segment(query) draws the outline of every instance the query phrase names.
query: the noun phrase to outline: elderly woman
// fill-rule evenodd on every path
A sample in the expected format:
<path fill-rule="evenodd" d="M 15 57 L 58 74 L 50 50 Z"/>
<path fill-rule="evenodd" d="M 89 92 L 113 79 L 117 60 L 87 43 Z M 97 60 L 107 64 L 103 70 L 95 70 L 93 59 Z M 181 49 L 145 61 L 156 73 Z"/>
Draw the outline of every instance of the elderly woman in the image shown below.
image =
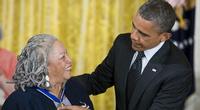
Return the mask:
<path fill-rule="evenodd" d="M 71 109 L 78 110 L 83 110 L 94 109 L 91 101 L 79 82 L 69 82 L 72 84 L 65 85 L 66 81 L 70 78 L 70 72 L 72 67 L 72 63 L 63 44 L 54 37 L 50 35 L 44 34 L 40 34 L 35 36 L 34 36 L 29 40 L 27 44 L 18 57 L 18 61 L 15 73 L 13 77 L 13 81 L 16 90 L 8 97 L 3 106 L 1 110 L 61 110 L 59 109 L 66 110 Z"/>

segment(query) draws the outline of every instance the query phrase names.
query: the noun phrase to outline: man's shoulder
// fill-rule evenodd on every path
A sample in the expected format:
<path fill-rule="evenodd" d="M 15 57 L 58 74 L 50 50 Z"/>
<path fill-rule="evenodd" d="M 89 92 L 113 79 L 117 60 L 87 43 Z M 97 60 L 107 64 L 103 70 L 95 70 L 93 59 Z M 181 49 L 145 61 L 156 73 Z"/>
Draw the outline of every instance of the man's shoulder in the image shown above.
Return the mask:
<path fill-rule="evenodd" d="M 170 41 L 170 45 L 171 49 L 170 47 L 169 58 L 170 56 L 169 60 L 170 58 L 172 62 L 183 65 L 184 66 L 191 66 L 188 60 L 188 59 L 183 51 L 176 46 L 171 42 Z"/>
<path fill-rule="evenodd" d="M 120 45 L 120 46 L 123 45 L 127 47 L 127 46 L 131 46 L 131 42 L 130 33 L 121 33 L 123 34 L 119 34 L 116 38 L 114 42 L 114 44 L 115 46 Z"/>
<path fill-rule="evenodd" d="M 116 38 L 114 42 L 116 43 L 119 42 L 123 41 L 127 42 L 125 41 L 130 41 L 130 33 L 122 33 L 120 34 L 116 37 Z"/>
<path fill-rule="evenodd" d="M 122 33 L 118 35 L 116 39 L 129 39 L 131 34 L 129 33 Z"/>

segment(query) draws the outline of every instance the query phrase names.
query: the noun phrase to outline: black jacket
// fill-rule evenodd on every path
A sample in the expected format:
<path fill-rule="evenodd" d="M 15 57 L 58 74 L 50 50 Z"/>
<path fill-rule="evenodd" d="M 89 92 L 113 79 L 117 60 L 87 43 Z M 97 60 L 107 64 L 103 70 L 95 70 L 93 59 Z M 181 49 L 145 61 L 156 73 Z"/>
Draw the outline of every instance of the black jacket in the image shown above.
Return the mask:
<path fill-rule="evenodd" d="M 20 89 L 13 92 L 6 100 L 2 107 L 2 110 L 56 110 L 56 107 L 53 101 L 48 98 L 39 92 L 33 87 L 34 88 L 26 88 L 26 91 L 24 92 Z M 68 98 L 72 105 L 83 105 L 83 103 L 84 103 L 89 106 L 90 106 L 90 109 L 93 110 L 93 106 L 91 101 L 89 97 L 83 89 L 79 82 L 74 81 L 70 81 L 65 87 L 66 93 L 65 91 L 65 95 Z"/>
<path fill-rule="evenodd" d="M 79 76 L 73 78 L 73 80 L 77 80 L 81 81 L 84 86 L 87 90 L 88 94 L 99 94 L 105 92 L 108 87 L 115 86 L 116 104 L 116 109 L 119 110 L 182 110 L 184 105 L 185 101 L 190 94 L 194 92 L 194 75 L 191 67 L 188 61 L 183 52 L 176 47 L 170 40 L 166 41 L 162 47 L 155 54 L 150 60 L 144 70 L 140 79 L 135 87 L 135 90 L 130 99 L 130 103 L 128 107 L 126 107 L 126 89 L 127 77 L 132 57 L 135 52 L 131 47 L 130 33 L 122 34 L 117 37 L 113 45 L 105 59 L 103 61 L 95 70 L 92 74 L 86 74 Z"/>

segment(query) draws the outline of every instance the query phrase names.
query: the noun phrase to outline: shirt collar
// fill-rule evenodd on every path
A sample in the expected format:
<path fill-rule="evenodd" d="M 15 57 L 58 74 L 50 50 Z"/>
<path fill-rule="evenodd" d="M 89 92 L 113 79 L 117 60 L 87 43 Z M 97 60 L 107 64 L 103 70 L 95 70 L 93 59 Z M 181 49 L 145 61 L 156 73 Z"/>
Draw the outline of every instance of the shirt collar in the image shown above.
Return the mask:
<path fill-rule="evenodd" d="M 155 47 L 144 51 L 145 57 L 148 59 L 146 60 L 150 60 L 157 51 L 162 47 L 165 42 L 163 42 L 165 41 L 161 42 L 156 46 Z"/>

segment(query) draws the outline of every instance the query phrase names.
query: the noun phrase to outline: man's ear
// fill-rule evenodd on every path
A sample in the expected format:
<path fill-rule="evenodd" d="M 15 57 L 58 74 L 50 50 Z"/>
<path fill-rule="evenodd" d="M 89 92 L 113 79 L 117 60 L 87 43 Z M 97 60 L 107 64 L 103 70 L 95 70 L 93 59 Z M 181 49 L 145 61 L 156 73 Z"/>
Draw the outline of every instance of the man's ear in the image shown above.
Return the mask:
<path fill-rule="evenodd" d="M 165 41 L 171 38 L 172 34 L 167 32 L 165 32 L 160 35 L 161 37 L 161 42 Z"/>

